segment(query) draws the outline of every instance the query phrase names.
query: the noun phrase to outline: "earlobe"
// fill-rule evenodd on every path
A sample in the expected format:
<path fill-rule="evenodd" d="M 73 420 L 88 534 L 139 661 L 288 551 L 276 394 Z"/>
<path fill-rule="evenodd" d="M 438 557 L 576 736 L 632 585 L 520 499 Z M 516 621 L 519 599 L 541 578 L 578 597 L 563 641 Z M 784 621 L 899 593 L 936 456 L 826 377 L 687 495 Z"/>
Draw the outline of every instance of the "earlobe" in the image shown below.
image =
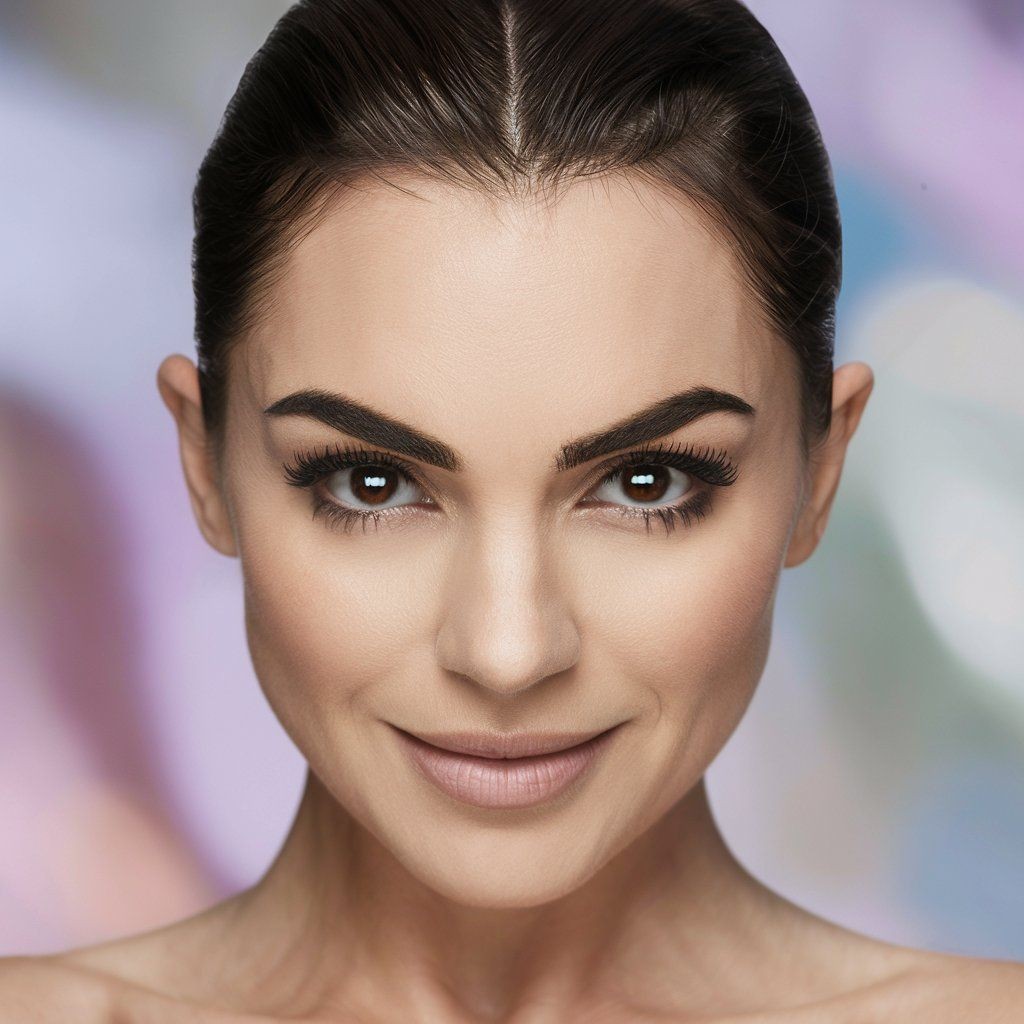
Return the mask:
<path fill-rule="evenodd" d="M 797 523 L 792 534 L 784 563 L 785 568 L 799 565 L 813 553 L 824 534 L 837 490 L 848 446 L 859 423 L 874 385 L 873 371 L 866 363 L 852 362 L 842 365 L 833 375 L 832 421 L 828 436 L 810 457 L 807 482 Z"/>
<path fill-rule="evenodd" d="M 209 544 L 225 556 L 234 557 L 238 554 L 232 526 L 215 465 L 208 446 L 208 436 L 203 419 L 197 366 L 184 355 L 174 354 L 165 358 L 158 368 L 157 385 L 162 399 L 174 418 L 178 433 L 180 458 L 191 505 L 201 532 Z"/>

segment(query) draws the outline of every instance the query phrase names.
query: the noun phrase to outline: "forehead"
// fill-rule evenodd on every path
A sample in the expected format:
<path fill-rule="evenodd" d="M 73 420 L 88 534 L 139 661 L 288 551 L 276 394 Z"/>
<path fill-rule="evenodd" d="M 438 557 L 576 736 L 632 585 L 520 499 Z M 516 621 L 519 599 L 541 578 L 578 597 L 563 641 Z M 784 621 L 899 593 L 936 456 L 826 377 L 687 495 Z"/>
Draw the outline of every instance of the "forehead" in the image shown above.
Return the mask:
<path fill-rule="evenodd" d="M 513 430 L 542 412 L 553 433 L 569 435 L 696 383 L 731 391 L 761 409 L 763 395 L 777 390 L 781 344 L 760 325 L 731 248 L 695 206 L 637 179 L 611 177 L 571 182 L 550 203 L 536 196 L 499 201 L 475 191 L 420 179 L 401 185 L 414 193 L 379 184 L 346 192 L 315 230 L 297 243 L 275 288 L 272 312 L 241 348 L 238 370 L 253 401 L 263 408 L 283 395 L 306 386 L 337 390 L 451 437 L 475 428 L 481 407 Z"/>

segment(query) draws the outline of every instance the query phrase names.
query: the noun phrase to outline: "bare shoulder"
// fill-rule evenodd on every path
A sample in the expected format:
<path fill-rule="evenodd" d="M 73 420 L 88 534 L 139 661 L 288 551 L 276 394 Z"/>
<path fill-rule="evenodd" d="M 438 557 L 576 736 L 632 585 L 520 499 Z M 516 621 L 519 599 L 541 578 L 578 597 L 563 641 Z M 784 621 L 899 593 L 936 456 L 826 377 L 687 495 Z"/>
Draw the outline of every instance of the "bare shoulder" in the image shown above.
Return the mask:
<path fill-rule="evenodd" d="M 1024 963 L 1006 959 L 982 958 L 937 951 L 888 941 L 835 923 L 793 904 L 786 905 L 794 947 L 801 950 L 799 961 L 813 982 L 805 987 L 799 1003 L 790 1002 L 756 1018 L 756 1024 L 931 1024 L 1024 1024 Z"/>
<path fill-rule="evenodd" d="M 862 990 L 848 994 L 828 1006 L 828 1016 L 821 1016 L 821 1020 L 836 1024 L 878 1019 L 897 1024 L 966 1024 L 1020 1024 L 1024 1019 L 1024 963 L 929 952 L 922 952 L 916 964 Z M 817 1018 L 809 1014 L 806 1024 L 818 1024 Z"/>
<path fill-rule="evenodd" d="M 19 956 L 0 958 L 0 1024 L 156 1024 L 268 1024 L 265 1020 L 247 1015 L 232 1013 L 175 996 L 132 975 L 133 966 L 130 958 L 118 957 L 122 950 L 133 950 L 133 942 L 127 941 L 44 956 Z"/>
<path fill-rule="evenodd" d="M 0 1024 L 66 1024 L 69 1020 L 85 1024 L 109 1024 L 115 1010 L 115 994 L 109 981 L 90 971 L 64 964 L 54 957 L 19 956 L 0 958 Z"/>
<path fill-rule="evenodd" d="M 969 1021 L 985 1024 L 1016 1024 L 1024 1019 L 1024 963 L 1015 961 L 968 957 L 949 954 L 932 954 L 931 962 L 902 981 L 902 997 L 912 1006 L 917 1004 L 932 1011 L 934 1020 L 939 1023 Z"/>
<path fill-rule="evenodd" d="M 0 958 L 0 1024 L 200 1024 L 266 1024 L 265 1020 L 218 1006 L 218 1000 L 200 984 L 204 959 L 219 947 L 218 916 L 232 909 L 236 898 L 229 898 L 192 916 L 145 931 L 47 955 Z"/>

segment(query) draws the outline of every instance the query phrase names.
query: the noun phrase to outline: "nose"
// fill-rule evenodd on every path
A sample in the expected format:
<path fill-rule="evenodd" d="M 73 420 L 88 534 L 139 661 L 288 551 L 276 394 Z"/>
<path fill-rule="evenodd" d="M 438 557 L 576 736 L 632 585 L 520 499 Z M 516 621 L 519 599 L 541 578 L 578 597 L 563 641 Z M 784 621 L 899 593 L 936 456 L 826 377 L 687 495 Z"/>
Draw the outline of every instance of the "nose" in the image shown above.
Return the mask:
<path fill-rule="evenodd" d="M 472 680 L 478 685 L 504 697 L 520 694 L 547 678 L 571 667 L 579 657 L 580 637 L 558 576 L 554 553 L 536 522 L 510 523 L 507 518 L 476 531 L 459 546 L 442 597 L 443 616 L 436 639 L 435 652 L 440 666 Z"/>

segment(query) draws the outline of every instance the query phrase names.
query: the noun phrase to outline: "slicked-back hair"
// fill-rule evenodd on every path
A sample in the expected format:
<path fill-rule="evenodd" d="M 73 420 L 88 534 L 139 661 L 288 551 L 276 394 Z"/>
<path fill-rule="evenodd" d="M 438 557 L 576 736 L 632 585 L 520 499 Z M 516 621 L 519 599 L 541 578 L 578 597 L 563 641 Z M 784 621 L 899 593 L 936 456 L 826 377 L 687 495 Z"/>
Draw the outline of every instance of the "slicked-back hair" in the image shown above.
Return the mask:
<path fill-rule="evenodd" d="M 831 168 L 810 104 L 775 42 L 740 0 L 303 0 L 289 8 L 248 63 L 199 170 L 193 195 L 195 327 L 204 422 L 216 450 L 222 442 L 225 414 L 227 353 L 265 316 L 291 247 L 315 226 L 339 191 L 360 181 L 408 171 L 502 196 L 551 192 L 563 181 L 611 172 L 633 173 L 682 194 L 706 213 L 731 244 L 763 322 L 794 351 L 799 369 L 801 397 L 800 438 L 804 453 L 829 432 L 836 304 L 841 282 L 841 227 Z"/>

